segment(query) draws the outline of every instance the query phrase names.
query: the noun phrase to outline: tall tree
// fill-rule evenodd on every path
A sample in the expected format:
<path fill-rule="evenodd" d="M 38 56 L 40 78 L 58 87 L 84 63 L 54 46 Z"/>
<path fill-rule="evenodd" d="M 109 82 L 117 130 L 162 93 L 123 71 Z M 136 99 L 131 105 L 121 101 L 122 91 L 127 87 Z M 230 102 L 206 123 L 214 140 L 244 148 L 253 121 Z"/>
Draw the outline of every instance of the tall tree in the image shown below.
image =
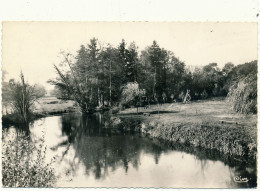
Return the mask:
<path fill-rule="evenodd" d="M 137 50 L 138 48 L 135 43 L 136 42 L 132 42 L 129 46 L 128 55 L 128 59 L 127 72 L 129 77 L 128 82 L 138 82 L 138 78 L 139 64 L 138 54 L 138 50 Z"/>
<path fill-rule="evenodd" d="M 160 76 L 159 77 L 160 71 L 160 58 L 161 50 L 159 46 L 156 41 L 153 41 L 153 43 L 151 47 L 149 47 L 149 54 L 151 65 L 153 68 L 153 75 L 154 79 L 153 84 L 153 95 L 154 99 L 159 93 L 158 90 L 160 86 L 159 85 L 158 83 Z"/>
<path fill-rule="evenodd" d="M 130 75 L 131 77 L 131 73 L 127 73 L 129 72 L 127 70 L 129 66 L 128 65 L 128 50 L 126 48 L 126 44 L 124 39 L 122 39 L 122 40 L 118 47 L 118 61 L 117 61 L 121 68 L 122 76 L 122 80 L 123 84 L 127 83 L 129 80 Z"/>
<path fill-rule="evenodd" d="M 63 65 L 67 66 L 68 70 L 66 71 L 61 71 L 63 70 L 55 65 L 54 66 L 54 67 L 58 75 L 58 77 L 54 80 L 49 80 L 48 82 L 54 85 L 59 88 L 60 91 L 64 93 L 63 95 L 63 99 L 72 99 L 76 101 L 79 105 L 83 113 L 87 113 L 91 111 L 93 109 L 93 105 L 91 97 L 92 96 L 91 85 L 91 79 L 88 75 L 84 76 L 84 73 L 76 66 L 78 66 L 73 57 L 70 53 L 60 52 L 63 57 L 63 62 L 62 60 Z"/>
<path fill-rule="evenodd" d="M 170 89 L 170 93 L 173 94 L 176 99 L 183 90 L 184 92 L 185 83 L 184 79 L 185 75 L 185 63 L 181 61 L 177 58 L 175 57 L 173 53 L 171 53 L 172 57 L 171 55 L 169 70 L 170 71 L 168 77 L 169 75 L 169 80 L 170 84 L 169 85 Z"/>
<path fill-rule="evenodd" d="M 169 59 L 167 51 L 165 49 L 161 49 L 156 41 L 153 41 L 153 44 L 148 48 L 149 58 L 151 64 L 153 75 L 153 97 L 157 99 L 158 98 L 162 96 L 162 94 L 166 92 L 166 78 L 167 80 L 166 73 L 167 67 Z"/>
<path fill-rule="evenodd" d="M 102 69 L 103 73 L 102 80 L 102 85 L 103 89 L 102 90 L 104 94 L 104 100 L 108 101 L 109 105 L 111 106 L 113 102 L 119 99 L 119 89 L 122 83 L 121 78 L 117 76 L 122 74 L 121 73 L 120 69 L 122 68 L 117 64 L 117 50 L 110 45 L 108 45 L 100 54 L 100 59 L 102 63 Z"/>

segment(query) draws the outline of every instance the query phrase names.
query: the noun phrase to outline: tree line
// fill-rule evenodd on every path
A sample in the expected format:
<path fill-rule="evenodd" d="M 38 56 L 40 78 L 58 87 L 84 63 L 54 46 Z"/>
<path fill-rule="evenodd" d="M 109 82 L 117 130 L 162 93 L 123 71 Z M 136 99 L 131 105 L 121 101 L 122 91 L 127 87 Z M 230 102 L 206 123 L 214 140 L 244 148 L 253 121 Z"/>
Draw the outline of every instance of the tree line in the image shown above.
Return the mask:
<path fill-rule="evenodd" d="M 186 66 L 172 51 L 161 48 L 157 42 L 153 41 L 151 45 L 147 47 L 143 50 L 139 51 L 137 46 L 134 41 L 127 46 L 126 42 L 123 39 L 118 46 L 114 47 L 109 44 L 105 46 L 100 45 L 98 39 L 94 38 L 86 45 L 81 45 L 75 56 L 67 52 L 61 52 L 63 59 L 59 66 L 54 65 L 57 74 L 57 78 L 48 81 L 56 87 L 56 95 L 63 99 L 72 99 L 77 102 L 84 113 L 91 112 L 95 107 L 114 106 L 119 106 L 128 107 L 132 105 L 141 105 L 145 103 L 158 103 L 180 101 L 184 99 L 185 93 L 189 90 L 192 100 L 203 99 L 218 96 L 229 96 L 235 98 L 229 100 L 234 104 L 238 102 L 251 105 L 249 108 L 239 109 L 234 106 L 234 109 L 239 112 L 246 113 L 251 112 L 256 113 L 256 91 L 249 93 L 256 90 L 256 81 L 257 61 L 253 61 L 242 65 L 235 66 L 231 63 L 227 63 L 221 70 L 216 63 L 210 63 L 203 67 L 198 67 L 193 70 Z M 239 97 L 238 89 L 249 92 L 244 96 L 244 102 L 234 97 Z M 243 80 L 244 89 L 240 87 Z"/>

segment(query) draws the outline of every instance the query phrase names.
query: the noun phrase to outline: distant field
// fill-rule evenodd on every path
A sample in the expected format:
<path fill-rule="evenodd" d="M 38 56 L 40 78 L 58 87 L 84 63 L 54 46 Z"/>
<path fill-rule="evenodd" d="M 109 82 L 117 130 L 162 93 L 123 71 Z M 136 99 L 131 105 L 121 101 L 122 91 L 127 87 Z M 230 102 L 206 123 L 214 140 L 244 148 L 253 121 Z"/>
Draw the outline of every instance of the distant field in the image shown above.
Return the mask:
<path fill-rule="evenodd" d="M 139 108 L 139 115 L 136 108 L 130 108 L 119 112 L 115 117 L 115 124 L 121 124 L 121 128 L 129 129 L 133 126 L 136 131 L 140 131 L 154 138 L 158 138 L 176 143 L 186 144 L 208 149 L 215 149 L 225 154 L 241 156 L 247 156 L 256 158 L 257 148 L 257 115 L 245 115 L 234 112 L 229 102 L 225 98 L 218 99 L 214 99 L 199 101 L 195 101 L 188 104 L 179 103 L 156 105 L 151 105 L 149 109 Z"/>
<path fill-rule="evenodd" d="M 52 113 L 68 111 L 75 110 L 75 102 L 70 100 L 66 100 L 68 101 L 58 99 L 55 97 L 44 97 L 39 99 L 38 99 L 34 106 L 34 110 L 32 110 L 36 113 Z"/>
<path fill-rule="evenodd" d="M 177 123 L 206 124 L 221 124 L 221 126 L 230 128 L 232 127 L 236 127 L 236 125 L 243 126 L 245 131 L 249 134 L 256 139 L 257 128 L 257 115 L 247 115 L 239 114 L 232 110 L 230 103 L 225 99 L 216 98 L 216 99 L 205 100 L 197 101 L 192 102 L 188 104 L 178 103 L 168 104 L 168 103 L 157 106 L 158 105 L 151 105 L 149 109 L 139 108 L 139 114 L 137 115 L 137 108 L 131 108 L 120 111 L 118 115 L 123 117 L 137 117 L 142 119 L 147 122 L 151 121 L 155 121 L 168 124 L 173 123 L 179 124 Z M 146 115 L 142 115 L 145 113 L 150 114 L 150 116 Z M 159 114 L 157 113 L 159 109 Z"/>

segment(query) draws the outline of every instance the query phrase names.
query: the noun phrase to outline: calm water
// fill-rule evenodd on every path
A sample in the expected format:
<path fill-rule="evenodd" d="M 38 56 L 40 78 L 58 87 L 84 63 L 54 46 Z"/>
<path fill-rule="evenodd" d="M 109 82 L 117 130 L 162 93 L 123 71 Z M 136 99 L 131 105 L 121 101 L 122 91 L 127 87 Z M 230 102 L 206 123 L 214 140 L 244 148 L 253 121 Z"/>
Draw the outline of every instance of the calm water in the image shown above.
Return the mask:
<path fill-rule="evenodd" d="M 255 165 L 251 165 L 244 162 L 239 159 L 226 157 L 217 153 L 200 150 L 181 145 L 169 145 L 163 141 L 150 139 L 137 134 L 126 134 L 116 129 L 109 127 L 109 123 L 108 116 L 97 114 L 91 116 L 83 117 L 79 114 L 68 114 L 61 116 L 56 116 L 48 117 L 36 121 L 30 127 L 29 134 L 33 140 L 39 140 L 44 134 L 45 143 L 47 146 L 47 158 L 57 157 L 54 166 L 56 172 L 59 176 L 58 181 L 56 186 L 63 187 L 172 187 L 177 188 L 181 187 L 196 188 L 226 188 L 249 187 L 256 186 L 256 170 Z M 238 183 L 234 181 L 235 176 L 249 179 L 248 183 Z M 10 128 L 9 131 L 14 131 L 14 128 Z"/>

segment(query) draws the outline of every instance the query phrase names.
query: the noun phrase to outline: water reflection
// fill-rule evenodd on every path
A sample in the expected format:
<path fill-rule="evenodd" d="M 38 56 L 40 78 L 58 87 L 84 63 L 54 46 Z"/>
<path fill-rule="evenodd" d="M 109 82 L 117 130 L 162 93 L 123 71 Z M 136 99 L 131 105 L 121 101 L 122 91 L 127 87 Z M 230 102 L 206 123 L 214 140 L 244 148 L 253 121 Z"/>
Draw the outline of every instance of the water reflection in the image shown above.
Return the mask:
<path fill-rule="evenodd" d="M 144 150 L 148 153 L 154 154 L 155 163 L 158 164 L 159 156 L 164 150 L 154 144 L 150 144 L 149 140 L 146 141 L 138 136 L 132 135 L 128 135 L 116 129 L 110 128 L 103 128 L 106 121 L 104 116 L 96 114 L 98 115 L 84 116 L 75 115 L 61 116 L 62 134 L 67 134 L 68 140 L 57 145 L 56 147 L 63 146 L 66 142 L 68 149 L 71 144 L 75 152 L 75 157 L 84 164 L 86 174 L 90 174 L 91 171 L 94 174 L 96 179 L 105 178 L 108 174 L 108 169 L 114 171 L 118 168 L 123 168 L 126 174 L 130 165 L 137 170 L 140 163 L 140 156 L 142 151 Z"/>
<path fill-rule="evenodd" d="M 60 176 L 57 186 L 70 187 L 172 187 L 177 188 L 181 187 L 196 188 L 223 188 L 256 187 L 256 167 L 255 162 L 248 163 L 243 160 L 228 156 L 222 155 L 215 151 L 204 150 L 183 145 L 172 144 L 156 139 L 150 139 L 137 134 L 126 133 L 110 126 L 110 119 L 109 115 L 98 114 L 86 116 L 78 114 L 68 114 L 61 116 L 48 117 L 42 120 L 39 120 L 32 124 L 28 132 L 33 139 L 41 138 L 41 132 L 45 132 L 45 142 L 49 149 L 48 152 L 49 157 L 56 156 L 57 160 L 55 168 Z M 238 183 L 233 180 L 235 176 L 247 177 L 250 181 L 246 183 Z"/>

